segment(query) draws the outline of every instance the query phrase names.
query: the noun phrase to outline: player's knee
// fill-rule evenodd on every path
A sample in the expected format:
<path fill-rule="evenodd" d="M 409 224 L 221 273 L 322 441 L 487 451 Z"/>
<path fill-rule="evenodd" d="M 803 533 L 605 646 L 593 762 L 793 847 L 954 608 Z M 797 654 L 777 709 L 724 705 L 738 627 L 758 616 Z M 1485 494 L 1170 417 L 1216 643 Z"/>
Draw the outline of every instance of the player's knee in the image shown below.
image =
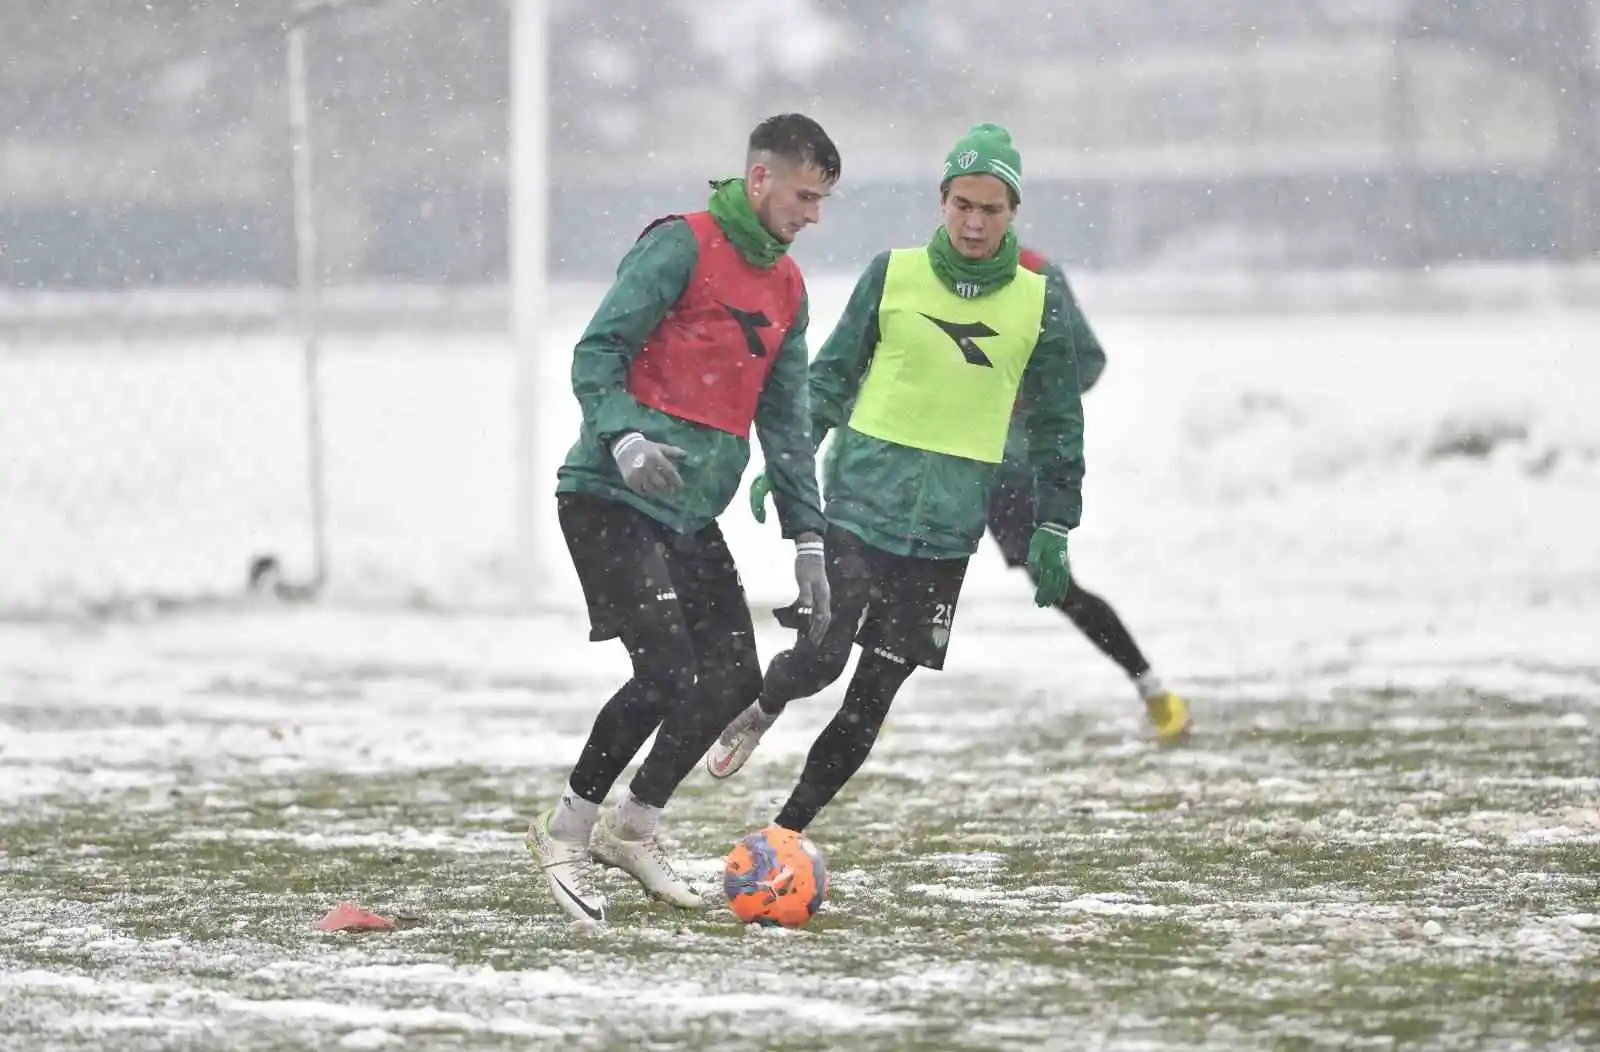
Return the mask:
<path fill-rule="evenodd" d="M 817 684 L 817 690 L 821 690 L 837 681 L 844 673 L 850 658 L 850 645 L 829 647 L 825 644 L 811 649 L 809 665 L 812 671 L 812 677 Z"/>
<path fill-rule="evenodd" d="M 691 655 L 659 654 L 635 659 L 635 677 L 644 687 L 648 700 L 653 704 L 671 703 L 691 695 L 695 689 L 696 679 L 696 669 Z"/>
<path fill-rule="evenodd" d="M 882 724 L 886 719 L 888 707 L 876 704 L 865 705 L 858 703 L 845 706 L 840 714 L 842 722 L 859 738 L 869 742 L 875 739 Z"/>
<path fill-rule="evenodd" d="M 848 664 L 854 643 L 853 633 L 841 629 L 841 625 L 836 622 L 819 643 L 803 636 L 789 653 L 791 673 L 795 679 L 806 684 L 808 695 L 824 689 L 840 678 Z"/>
<path fill-rule="evenodd" d="M 885 719 L 899 690 L 914 670 L 914 666 L 871 653 L 863 654 L 845 704 L 846 719 L 875 735 Z"/>

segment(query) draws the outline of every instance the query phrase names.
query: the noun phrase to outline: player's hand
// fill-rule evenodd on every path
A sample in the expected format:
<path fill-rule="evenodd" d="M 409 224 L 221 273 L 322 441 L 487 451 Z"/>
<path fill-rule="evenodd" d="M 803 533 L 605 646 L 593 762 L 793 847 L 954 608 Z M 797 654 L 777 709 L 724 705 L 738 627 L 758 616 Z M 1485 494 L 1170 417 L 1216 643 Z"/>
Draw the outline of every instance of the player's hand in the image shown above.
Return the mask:
<path fill-rule="evenodd" d="M 653 496 L 673 493 L 681 489 L 683 482 L 674 461 L 683 460 L 687 455 L 686 451 L 678 447 L 652 441 L 639 432 L 630 432 L 614 442 L 611 449 L 624 482 L 630 490 L 642 496 Z"/>
<path fill-rule="evenodd" d="M 771 491 L 770 483 L 764 472 L 757 475 L 749 487 L 748 496 L 751 513 L 755 520 L 760 524 L 764 524 L 766 520 L 766 513 L 765 502 Z"/>
<path fill-rule="evenodd" d="M 795 574 L 799 595 L 796 605 L 801 611 L 809 610 L 808 638 L 814 643 L 821 643 L 831 620 L 831 591 L 827 577 L 823 541 L 816 533 L 803 533 L 796 540 Z"/>
<path fill-rule="evenodd" d="M 1053 606 L 1064 600 L 1071 588 L 1071 573 L 1068 555 L 1068 528 L 1052 523 L 1044 523 L 1037 527 L 1031 538 L 1028 555 L 1028 570 L 1036 582 L 1035 603 L 1039 607 Z"/>

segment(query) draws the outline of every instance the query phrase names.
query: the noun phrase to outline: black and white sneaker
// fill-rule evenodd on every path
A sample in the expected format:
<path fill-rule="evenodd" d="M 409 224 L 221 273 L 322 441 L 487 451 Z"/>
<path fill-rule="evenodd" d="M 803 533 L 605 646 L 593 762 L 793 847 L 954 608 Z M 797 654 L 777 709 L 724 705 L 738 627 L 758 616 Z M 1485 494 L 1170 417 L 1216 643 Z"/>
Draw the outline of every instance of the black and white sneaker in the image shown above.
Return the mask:
<path fill-rule="evenodd" d="M 591 857 L 588 842 L 559 839 L 550 832 L 550 821 L 554 814 L 553 810 L 540 815 L 530 824 L 527 840 L 528 849 L 540 866 L 552 896 L 560 908 L 576 921 L 591 924 L 603 924 L 605 920 L 605 898 L 596 888 L 596 864 Z"/>
<path fill-rule="evenodd" d="M 652 898 L 683 910 L 703 910 L 710 907 L 704 895 L 678 872 L 672 855 L 657 833 L 652 833 L 634 839 L 618 828 L 614 812 L 601 816 L 594 829 L 589 845 L 591 856 L 599 863 L 619 869 L 633 877 Z"/>

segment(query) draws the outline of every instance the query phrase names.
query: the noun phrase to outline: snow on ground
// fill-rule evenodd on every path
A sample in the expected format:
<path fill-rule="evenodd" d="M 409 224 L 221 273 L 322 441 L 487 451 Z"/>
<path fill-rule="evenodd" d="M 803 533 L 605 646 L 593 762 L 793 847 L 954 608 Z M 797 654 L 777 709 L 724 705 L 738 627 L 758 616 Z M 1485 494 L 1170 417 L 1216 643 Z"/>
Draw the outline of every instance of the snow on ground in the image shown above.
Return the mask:
<path fill-rule="evenodd" d="M 1163 674 L 1194 700 L 1202 736 L 1181 753 L 1151 750 L 1126 681 L 983 549 L 968 579 L 946 673 L 914 677 L 859 785 L 817 828 L 836 865 L 827 922 L 800 934 L 749 932 L 629 905 L 614 943 L 579 942 L 552 918 L 519 852 L 520 828 L 557 787 L 598 703 L 624 676 L 619 649 L 589 644 L 558 536 L 542 554 L 549 581 L 534 610 L 511 612 L 514 363 L 505 340 L 333 340 L 324 363 L 332 584 L 327 602 L 301 609 L 237 601 L 247 556 L 271 549 L 302 573 L 308 557 L 297 348 L 272 339 L 125 347 L 0 348 L 0 612 L 60 611 L 115 591 L 213 595 L 219 603 L 111 620 L 23 616 L 0 625 L 0 876 L 7 890 L 0 912 L 0 1024 L 31 1048 L 562 1047 L 797 1047 L 810 1027 L 869 1048 L 1580 1047 L 1599 1025 L 1576 993 L 1596 977 L 1593 857 L 1600 848 L 1600 427 L 1587 405 L 1600 387 L 1600 314 L 1193 317 L 1094 316 L 1111 366 L 1087 402 L 1089 479 L 1074 569 L 1118 608 Z M 782 721 L 748 772 L 726 788 L 688 782 L 673 818 L 694 873 L 713 877 L 722 843 L 768 817 L 838 696 L 839 686 Z M 771 656 L 784 642 L 763 611 L 789 599 L 790 553 L 735 505 L 726 522 Z M 567 295 L 544 349 L 543 478 L 569 442 L 576 415 L 561 379 L 593 289 Z M 366 941 L 310 934 L 309 920 L 345 896 L 428 914 L 425 927 Z M 819 334 L 849 289 L 827 281 L 813 289 Z"/>
<path fill-rule="evenodd" d="M 1600 313 L 1215 317 L 1095 316 L 1111 365 L 1088 401 L 1087 515 L 1074 552 L 1085 577 L 1112 588 L 1249 607 L 1323 590 L 1357 599 L 1378 580 L 1437 610 L 1509 600 L 1520 606 L 1594 596 L 1600 559 L 1589 521 L 1600 467 L 1600 428 L 1587 411 L 1587 393 L 1600 388 Z M 272 549 L 301 575 L 310 568 L 300 350 L 292 341 L 256 336 L 233 341 L 4 349 L 0 361 L 0 487 L 7 513 L 0 517 L 0 612 L 105 598 L 105 591 L 236 594 L 249 555 Z M 331 565 L 336 598 L 504 606 L 513 551 L 514 362 L 507 340 L 426 337 L 330 340 L 322 367 Z M 572 438 L 577 414 L 565 380 L 570 348 L 598 291 L 583 285 L 559 295 L 539 361 L 544 394 L 536 407 L 543 462 L 533 472 L 542 493 Z M 783 548 L 735 507 L 726 525 L 754 587 L 782 592 L 787 571 Z M 573 590 L 549 501 L 544 504 L 551 603 Z M 818 340 L 841 305 L 849 284 L 819 280 L 812 291 Z M 974 589 L 1003 594 L 1014 586 L 985 571 Z"/>
<path fill-rule="evenodd" d="M 1085 525 L 1073 535 L 1076 572 L 1120 609 L 1160 669 L 1191 690 L 1253 697 L 1324 696 L 1357 686 L 1426 689 L 1457 684 L 1508 695 L 1594 697 L 1600 685 L 1600 427 L 1586 411 L 1590 391 L 1600 390 L 1600 314 L 1467 317 L 1097 318 L 1112 364 L 1087 401 L 1089 438 Z M 104 707 L 150 706 L 150 726 L 131 732 L 112 719 L 98 732 L 87 712 L 67 728 L 35 730 L 17 718 L 4 755 L 40 760 L 0 780 L 0 794 L 43 790 L 69 778 L 68 759 L 116 783 L 115 750 L 154 748 L 173 705 L 204 711 L 226 695 L 239 667 L 270 682 L 273 663 L 312 662 L 327 669 L 325 714 L 342 719 L 341 668 L 399 662 L 445 681 L 462 665 L 501 677 L 492 687 L 451 697 L 455 710 L 509 705 L 537 681 L 582 685 L 557 737 L 442 737 L 430 724 L 440 683 L 423 678 L 373 688 L 395 730 L 413 713 L 419 725 L 371 762 L 502 762 L 567 755 L 597 692 L 622 674 L 619 653 L 586 644 L 575 583 L 552 525 L 540 614 L 510 618 L 494 611 L 510 597 L 510 357 L 501 343 L 432 344 L 335 345 L 327 368 L 333 586 L 329 607 L 293 614 L 233 606 L 224 618 L 203 609 L 150 624 L 115 621 L 87 630 L 51 621 L 0 626 L 0 668 L 12 669 L 14 711 L 44 710 L 88 692 Z M 140 420 L 85 413 L 103 428 L 86 436 L 44 414 L 24 425 L 31 394 L 70 395 L 51 385 L 98 366 L 100 349 L 14 355 L 0 369 L 34 379 L 7 384 L 5 487 L 15 516 L 0 517 L 7 604 L 24 606 L 56 577 L 140 568 L 149 581 L 236 593 L 249 544 L 238 527 L 256 528 L 248 466 L 300 423 L 210 405 L 214 364 L 198 350 L 137 348 L 127 373 L 159 368 L 167 393 L 151 412 L 125 391 Z M 968 580 L 947 677 L 1001 671 L 1017 685 L 1081 697 L 1119 696 L 1120 673 L 1025 599 L 1025 584 L 985 545 Z M 759 614 L 789 598 L 790 551 L 735 504 L 725 521 Z M 576 417 L 551 354 L 543 453 L 557 458 Z M 270 759 L 280 742 L 249 739 L 222 717 L 201 747 L 207 755 Z M 140 476 L 106 449 L 171 472 L 167 488 L 129 488 Z M 432 606 L 490 610 L 480 615 L 408 613 L 393 604 L 420 595 Z M 210 349 L 232 367 L 261 363 L 267 346 Z M 297 755 L 335 759 L 345 746 L 338 730 L 326 742 L 300 741 Z M 152 696 L 150 685 L 176 677 L 196 692 L 193 702 Z M 238 436 L 227 454 L 191 418 Z M 66 501 L 75 513 L 33 530 L 26 525 Z M 298 698 L 289 707 L 304 729 L 318 702 Z M 258 717 L 286 703 L 270 697 L 247 699 Z M 189 501 L 188 518 L 162 519 L 168 502 Z M 196 401 L 178 398 L 180 378 L 195 375 Z M 197 492 L 179 483 L 196 463 Z M 224 489 L 242 502 L 205 503 Z"/>

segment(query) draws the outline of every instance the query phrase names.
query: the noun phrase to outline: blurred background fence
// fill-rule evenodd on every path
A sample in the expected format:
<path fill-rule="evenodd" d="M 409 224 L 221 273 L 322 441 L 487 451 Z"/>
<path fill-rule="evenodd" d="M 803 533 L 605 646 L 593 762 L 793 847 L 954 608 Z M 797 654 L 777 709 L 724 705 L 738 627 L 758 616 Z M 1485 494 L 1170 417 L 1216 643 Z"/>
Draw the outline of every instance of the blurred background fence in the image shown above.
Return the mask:
<path fill-rule="evenodd" d="M 1154 0 L 1013 0 L 977 21 L 971 5 L 940 0 L 619 0 L 550 2 L 550 274 L 555 280 L 604 278 L 645 219 L 698 202 L 705 178 L 735 171 L 742 133 L 764 114 L 796 107 L 819 117 L 843 147 L 846 174 L 833 216 L 800 250 L 812 269 L 851 272 L 873 253 L 933 224 L 932 186 L 947 143 L 974 119 L 997 119 L 1012 126 L 1025 156 L 1027 237 L 1079 271 L 1186 272 L 1419 268 L 1459 262 L 1590 261 L 1600 249 L 1596 20 L 1589 0 L 1217 0 L 1198 6 Z M 0 74 L 0 284 L 11 291 L 286 287 L 294 275 L 291 172 L 281 23 L 303 7 L 284 0 L 232 3 L 16 0 L 8 8 Z M 498 287 L 508 275 L 509 0 L 392 0 L 322 5 L 306 39 L 322 278 L 330 286 Z"/>
<path fill-rule="evenodd" d="M 564 565 L 548 524 L 550 476 L 574 425 L 564 377 L 567 349 L 620 254 L 652 217 L 700 206 L 707 178 L 737 174 L 748 129 L 763 116 L 796 108 L 820 118 L 843 149 L 845 177 L 820 226 L 797 245 L 823 332 L 851 276 L 879 250 L 924 239 L 936 223 L 936 186 L 947 145 L 974 120 L 1008 123 L 1024 154 L 1023 237 L 1066 265 L 1096 320 L 1122 312 L 1420 310 L 1600 305 L 1596 15 L 1590 0 L 1075 0 L 1011 0 L 988 7 L 942 0 L 556 0 L 486 0 L 10 0 L 0 22 L 0 616 L 236 596 L 264 555 L 308 595 L 330 575 L 346 599 L 438 603 L 503 594 L 512 579 L 541 596 Z M 528 171 L 548 174 L 548 186 L 512 185 Z M 308 120 L 291 126 L 297 84 Z M 1440 341 L 1441 370 L 1463 368 Z M 291 22 L 305 60 L 289 61 Z"/>

